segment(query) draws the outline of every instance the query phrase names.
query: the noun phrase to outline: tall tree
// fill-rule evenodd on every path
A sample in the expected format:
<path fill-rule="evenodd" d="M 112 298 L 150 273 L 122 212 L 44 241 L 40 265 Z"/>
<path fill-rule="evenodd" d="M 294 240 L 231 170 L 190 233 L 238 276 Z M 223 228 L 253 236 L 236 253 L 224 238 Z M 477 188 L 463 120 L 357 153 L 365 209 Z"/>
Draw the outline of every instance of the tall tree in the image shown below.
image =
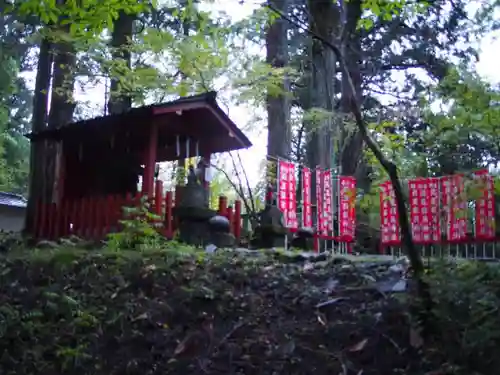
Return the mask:
<path fill-rule="evenodd" d="M 43 37 L 40 44 L 34 95 L 33 98 L 33 111 L 31 127 L 32 132 L 38 132 L 45 129 L 47 125 L 48 111 L 48 94 L 50 90 L 51 72 L 53 57 L 51 53 L 51 44 L 47 37 Z M 43 186 L 44 160 L 45 160 L 44 145 L 39 142 L 31 142 L 30 160 L 29 193 L 25 228 L 29 233 L 34 224 L 34 213 L 38 199 L 42 196 Z"/>
<path fill-rule="evenodd" d="M 290 114 L 289 81 L 285 74 L 282 82 L 281 89 L 276 92 L 271 92 L 268 90 L 266 103 L 267 109 L 268 119 L 267 134 L 268 132 L 267 155 L 273 158 L 288 158 L 290 154 L 291 135 Z M 278 18 L 270 21 L 266 33 L 266 62 L 274 68 L 286 68 L 288 61 L 288 46 L 287 35 L 288 25 L 286 21 Z M 287 13 L 290 0 L 268 0 L 270 6 L 274 7 L 280 11 Z"/>
<path fill-rule="evenodd" d="M 335 107 L 337 89 L 336 84 L 336 70 L 337 62 L 335 54 L 322 43 L 317 40 L 312 40 L 311 58 L 312 78 L 309 95 L 311 99 L 312 108 L 323 110 L 323 115 L 317 121 L 309 126 L 309 139 L 307 147 L 308 161 L 309 165 L 327 168 L 331 167 L 331 156 L 333 151 L 332 134 L 337 132 L 334 126 L 338 126 L 338 121 L 334 121 L 333 114 Z M 313 32 L 334 43 L 339 27 L 339 10 L 333 2 L 308 0 L 308 6 L 310 17 L 310 27 Z"/>
<path fill-rule="evenodd" d="M 50 36 L 53 40 L 51 52 L 53 56 L 51 90 L 51 97 L 49 110 L 47 128 L 56 128 L 63 126 L 72 122 L 75 105 L 74 102 L 74 91 L 76 64 L 76 52 L 70 36 L 70 21 L 67 16 L 63 15 L 58 18 L 57 23 L 52 26 Z M 44 199 L 49 202 L 56 202 L 61 186 L 59 186 L 60 167 L 59 162 L 63 152 L 63 146 L 62 141 L 57 142 L 49 141 L 45 143 L 45 148 L 44 152 L 45 156 L 43 180 L 44 184 Z M 58 0 L 57 5 L 63 8 L 66 4 L 67 0 Z"/>
<path fill-rule="evenodd" d="M 340 42 L 347 70 L 354 85 L 355 93 L 354 97 L 350 94 L 349 79 L 344 73 L 342 76 L 340 107 L 344 118 L 349 122 L 353 122 L 350 120 L 353 109 L 353 99 L 358 103 L 362 103 L 363 95 L 362 86 L 361 65 L 362 61 L 361 34 L 360 30 L 358 26 L 362 15 L 362 0 L 352 0 L 343 2 L 343 7 L 341 11 L 343 15 L 343 25 L 341 38 Z M 347 131 L 344 126 L 341 142 L 342 146 L 340 154 L 340 162 L 342 174 L 353 175 L 355 174 L 362 155 L 362 138 L 359 132 L 353 132 Z"/>
<path fill-rule="evenodd" d="M 124 112 L 128 110 L 132 107 L 132 97 L 130 93 L 125 92 L 122 87 L 121 81 L 126 79 L 127 74 L 123 74 L 132 70 L 131 45 L 133 37 L 133 25 L 135 17 L 122 10 L 113 25 L 111 44 L 112 50 L 111 55 L 115 64 L 113 66 L 115 70 L 111 76 L 110 93 L 109 100 L 107 106 L 109 114 L 115 114 Z"/>

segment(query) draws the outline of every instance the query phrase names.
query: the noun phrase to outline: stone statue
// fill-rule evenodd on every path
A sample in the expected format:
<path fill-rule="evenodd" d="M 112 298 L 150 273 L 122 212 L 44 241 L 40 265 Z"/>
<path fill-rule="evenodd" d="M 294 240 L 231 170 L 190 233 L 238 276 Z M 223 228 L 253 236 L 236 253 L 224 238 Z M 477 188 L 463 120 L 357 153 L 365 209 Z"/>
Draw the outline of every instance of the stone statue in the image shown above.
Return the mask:
<path fill-rule="evenodd" d="M 224 231 L 221 232 L 218 225 L 211 225 L 210 221 L 217 213 L 209 208 L 207 190 L 198 176 L 194 166 L 190 165 L 188 170 L 187 183 L 182 189 L 182 197 L 180 205 L 174 208 L 175 214 L 179 220 L 179 233 L 181 241 L 197 246 L 203 246 L 213 242 L 217 247 L 221 246 L 220 241 L 214 241 L 214 234 L 215 232 L 224 234 L 223 238 L 228 237 Z M 223 242 L 232 244 L 234 241 L 234 235 L 230 240 Z"/>

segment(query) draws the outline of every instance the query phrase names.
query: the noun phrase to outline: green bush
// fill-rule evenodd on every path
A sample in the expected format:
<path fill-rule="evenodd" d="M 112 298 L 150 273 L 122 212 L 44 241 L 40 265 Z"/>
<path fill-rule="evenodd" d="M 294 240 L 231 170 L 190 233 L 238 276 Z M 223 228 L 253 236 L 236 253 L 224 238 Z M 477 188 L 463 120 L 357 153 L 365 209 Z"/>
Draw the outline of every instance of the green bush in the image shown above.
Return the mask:
<path fill-rule="evenodd" d="M 157 227 L 154 223 L 159 221 L 160 217 L 152 212 L 147 197 L 141 197 L 140 205 L 128 207 L 123 207 L 123 218 L 120 222 L 122 229 L 118 232 L 108 234 L 107 246 L 112 249 L 135 249 L 146 246 L 159 246 L 163 239 L 158 232 Z"/>
<path fill-rule="evenodd" d="M 440 328 L 439 337 L 439 349 L 447 360 L 461 368 L 468 374 L 474 372 L 488 374 L 496 373 L 500 365 L 500 358 L 497 353 L 500 345 L 500 267 L 497 263 L 471 262 L 465 262 L 457 264 L 436 264 L 429 275 L 434 299 L 436 303 L 435 315 L 438 321 L 436 326 Z"/>

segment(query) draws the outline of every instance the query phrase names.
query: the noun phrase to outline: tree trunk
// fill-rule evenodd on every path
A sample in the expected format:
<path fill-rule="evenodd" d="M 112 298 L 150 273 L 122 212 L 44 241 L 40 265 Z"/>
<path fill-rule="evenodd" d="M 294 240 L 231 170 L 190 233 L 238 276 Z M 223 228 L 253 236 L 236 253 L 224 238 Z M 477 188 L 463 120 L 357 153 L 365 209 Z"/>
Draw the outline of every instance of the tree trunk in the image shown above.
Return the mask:
<path fill-rule="evenodd" d="M 131 54 L 129 46 L 132 40 L 133 32 L 133 25 L 134 17 L 121 11 L 114 24 L 112 35 L 111 45 L 113 49 L 112 54 L 113 61 L 123 61 L 128 68 L 131 69 Z M 128 93 L 120 92 L 120 80 L 126 78 L 117 74 L 116 74 L 111 77 L 110 92 L 110 97 L 108 103 L 108 114 L 118 114 L 129 110 L 132 106 L 132 96 Z"/>
<path fill-rule="evenodd" d="M 353 109 L 353 104 L 351 100 L 355 100 L 362 105 L 362 79 L 360 70 L 360 66 L 362 57 L 361 53 L 361 39 L 357 27 L 360 18 L 362 13 L 361 4 L 361 0 L 350 0 L 344 4 L 344 9 L 346 20 L 344 34 L 344 38 L 341 42 L 341 46 L 347 69 L 350 73 L 352 81 L 354 85 L 356 95 L 355 99 L 350 95 L 350 91 L 348 77 L 342 74 L 341 112 L 349 119 Z M 362 135 L 357 131 L 349 133 L 344 130 L 341 144 L 342 144 L 341 160 L 342 174 L 347 175 L 355 175 L 362 157 L 363 145 Z"/>
<path fill-rule="evenodd" d="M 289 89 L 289 82 L 285 76 L 282 86 L 283 93 L 279 96 L 268 94 L 266 102 L 268 117 L 268 136 L 267 153 L 272 159 L 279 158 L 289 159 L 291 148 L 290 102 L 287 96 Z M 284 68 L 288 62 L 288 54 L 287 31 L 288 25 L 287 21 L 280 18 L 274 21 L 268 28 L 266 34 L 266 62 L 275 68 Z M 288 0 L 268 0 L 269 4 L 286 14 L 288 10 Z"/>
<path fill-rule="evenodd" d="M 327 48 L 320 42 L 312 39 L 312 50 L 311 54 L 312 68 L 311 103 L 311 107 L 322 109 L 331 113 L 331 116 L 309 126 L 307 146 L 307 157 L 308 165 L 312 168 L 318 166 L 322 168 L 330 168 L 333 152 L 332 134 L 336 132 L 335 128 L 336 124 L 333 114 L 335 103 L 336 56 L 331 49 Z M 308 0 L 311 27 L 312 31 L 333 43 L 338 25 L 338 8 L 332 1 L 326 1 Z M 311 183 L 312 199 L 312 204 L 316 206 L 316 174 L 314 173 Z"/>
<path fill-rule="evenodd" d="M 76 62 L 76 53 L 71 42 L 61 40 L 54 44 L 54 59 L 52 77 L 52 83 L 51 100 L 48 121 L 48 128 L 56 128 L 68 124 L 72 122 L 75 105 L 74 100 L 74 90 Z M 53 202 L 58 199 L 57 192 L 61 187 L 58 185 L 60 172 L 58 162 L 62 157 L 62 142 L 46 142 L 45 159 L 44 184 L 44 195 L 48 202 Z M 69 33 L 69 25 L 59 27 L 63 33 Z"/>
<path fill-rule="evenodd" d="M 51 70 L 53 58 L 51 52 L 51 46 L 47 38 L 43 38 L 40 45 L 36 79 L 33 100 L 33 113 L 31 123 L 31 128 L 32 132 L 37 132 L 45 129 L 47 125 L 48 101 L 48 93 L 50 88 Z M 25 231 L 31 234 L 34 225 L 35 211 L 38 200 L 42 197 L 43 183 L 44 144 L 40 142 L 31 142 L 30 151 L 30 161 L 29 190 L 26 219 L 25 222 Z"/>
<path fill-rule="evenodd" d="M 114 22 L 111 43 L 113 61 L 125 65 L 129 71 L 132 67 L 131 44 L 133 41 L 133 23 L 136 16 L 120 11 L 118 18 Z M 113 173 L 113 178 L 106 176 L 98 176 L 103 179 L 103 184 L 106 185 L 113 182 L 109 180 L 128 181 L 122 184 L 120 191 L 123 192 L 135 193 L 137 188 L 141 171 L 142 160 L 138 160 L 136 155 L 127 155 L 130 157 L 110 161 L 109 173 Z M 120 81 L 128 79 L 121 71 L 115 71 L 111 73 L 110 94 L 107 107 L 107 113 L 111 115 L 118 114 L 125 112 L 132 108 L 132 93 L 124 91 L 120 89 Z"/>

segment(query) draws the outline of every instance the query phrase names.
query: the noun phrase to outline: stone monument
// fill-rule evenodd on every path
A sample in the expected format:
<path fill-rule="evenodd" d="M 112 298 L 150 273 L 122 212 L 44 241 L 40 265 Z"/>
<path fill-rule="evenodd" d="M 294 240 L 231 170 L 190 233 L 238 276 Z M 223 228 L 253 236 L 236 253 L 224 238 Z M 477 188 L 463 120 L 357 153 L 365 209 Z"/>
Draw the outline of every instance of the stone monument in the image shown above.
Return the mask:
<path fill-rule="evenodd" d="M 254 238 L 250 241 L 250 245 L 255 248 L 259 248 L 266 249 L 278 247 L 284 247 L 285 243 L 285 239 L 288 234 L 288 230 L 284 224 L 284 216 L 277 206 L 276 194 L 273 191 L 272 186 L 268 186 L 266 197 L 266 206 L 259 214 L 259 223 L 255 229 Z"/>
<path fill-rule="evenodd" d="M 209 220 L 216 215 L 215 211 L 210 209 L 208 203 L 208 195 L 205 187 L 198 181 L 194 168 L 190 165 L 187 179 L 187 183 L 182 189 L 182 193 L 181 200 L 178 207 L 174 207 L 174 215 L 179 219 L 179 239 L 183 242 L 197 246 L 202 246 L 208 242 L 210 237 L 208 223 Z"/>
<path fill-rule="evenodd" d="M 199 175 L 192 165 L 190 166 L 187 179 L 187 183 L 183 188 L 181 200 L 179 207 L 174 207 L 174 214 L 179 220 L 179 239 L 183 242 L 196 246 L 204 246 L 208 244 L 212 244 L 218 247 L 230 247 L 234 245 L 234 237 L 230 232 L 230 225 L 227 218 L 218 215 L 216 211 L 209 208 L 209 188 L 199 180 Z"/>

